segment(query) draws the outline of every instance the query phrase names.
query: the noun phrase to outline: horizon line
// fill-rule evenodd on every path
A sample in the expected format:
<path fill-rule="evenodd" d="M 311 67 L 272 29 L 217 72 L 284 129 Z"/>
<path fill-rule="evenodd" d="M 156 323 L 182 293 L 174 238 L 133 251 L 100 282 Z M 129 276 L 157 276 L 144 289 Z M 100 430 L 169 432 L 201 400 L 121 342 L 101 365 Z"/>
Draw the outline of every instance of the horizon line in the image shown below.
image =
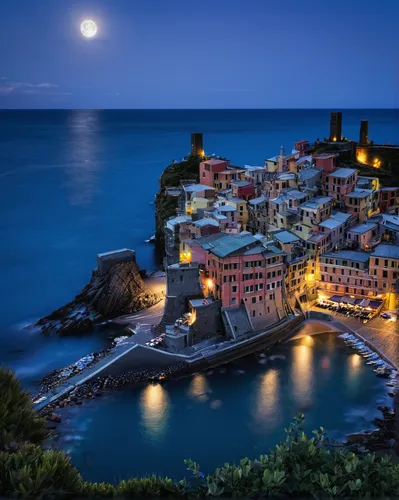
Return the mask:
<path fill-rule="evenodd" d="M 41 108 L 0 108 L 0 112 L 9 111 L 82 111 L 80 110 L 89 111 L 328 111 L 332 110 L 353 111 L 399 111 L 399 108 L 362 107 L 350 108 L 339 107 L 313 108 L 264 108 L 131 108 L 125 107 L 113 108 L 109 107 L 103 108 L 87 108 L 83 107 L 69 108 Z"/>

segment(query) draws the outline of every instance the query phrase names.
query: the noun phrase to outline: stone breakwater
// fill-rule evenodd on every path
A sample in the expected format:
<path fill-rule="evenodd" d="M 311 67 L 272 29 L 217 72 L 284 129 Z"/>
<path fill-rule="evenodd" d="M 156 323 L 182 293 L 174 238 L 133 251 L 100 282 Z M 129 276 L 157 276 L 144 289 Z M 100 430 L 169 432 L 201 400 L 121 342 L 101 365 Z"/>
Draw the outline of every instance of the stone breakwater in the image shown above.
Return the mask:
<path fill-rule="evenodd" d="M 45 407 L 38 415 L 45 416 L 49 422 L 57 423 L 61 421 L 61 416 L 54 412 L 67 406 L 82 405 L 85 400 L 101 397 L 105 391 L 119 388 L 124 386 L 146 382 L 162 382 L 174 377 L 184 375 L 189 373 L 189 365 L 184 361 L 167 366 L 166 368 L 154 370 L 147 369 L 138 371 L 131 371 L 119 376 L 114 377 L 110 376 L 94 378 L 85 383 L 77 386 L 50 406 Z"/>

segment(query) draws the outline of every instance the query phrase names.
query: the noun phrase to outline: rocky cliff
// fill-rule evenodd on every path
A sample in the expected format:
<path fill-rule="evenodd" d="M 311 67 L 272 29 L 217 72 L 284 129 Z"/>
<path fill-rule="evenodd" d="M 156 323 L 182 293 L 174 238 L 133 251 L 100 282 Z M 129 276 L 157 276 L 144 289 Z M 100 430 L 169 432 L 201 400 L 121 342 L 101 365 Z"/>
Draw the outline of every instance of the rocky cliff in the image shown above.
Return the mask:
<path fill-rule="evenodd" d="M 197 182 L 199 178 L 199 166 L 201 158 L 193 156 L 189 156 L 186 160 L 169 165 L 164 171 L 161 176 L 159 190 L 155 200 L 156 212 L 155 219 L 156 232 L 155 234 L 156 238 L 155 242 L 157 251 L 160 257 L 163 257 L 165 252 L 164 247 L 164 238 L 163 229 L 165 221 L 170 217 L 176 215 L 177 203 L 177 199 L 167 195 L 166 187 L 179 187 L 181 181 L 187 179 Z"/>
<path fill-rule="evenodd" d="M 76 297 L 71 302 L 41 319 L 37 324 L 45 334 L 56 333 L 60 335 L 70 335 L 84 333 L 92 330 L 98 323 L 117 316 L 136 312 L 142 309 L 152 306 L 162 298 L 159 294 L 155 294 L 148 290 L 140 274 L 139 267 L 135 261 L 116 263 L 106 274 L 102 274 L 95 270 L 90 281 Z"/>

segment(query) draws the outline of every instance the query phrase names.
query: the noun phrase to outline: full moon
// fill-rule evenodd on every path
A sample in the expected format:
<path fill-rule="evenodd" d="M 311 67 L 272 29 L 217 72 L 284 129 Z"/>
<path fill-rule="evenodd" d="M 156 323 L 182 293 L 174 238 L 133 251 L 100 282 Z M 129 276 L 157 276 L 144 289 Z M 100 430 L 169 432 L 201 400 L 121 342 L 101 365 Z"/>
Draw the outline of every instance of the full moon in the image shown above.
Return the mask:
<path fill-rule="evenodd" d="M 91 20 L 86 20 L 81 23 L 80 27 L 82 35 L 88 38 L 91 38 L 95 36 L 97 32 L 97 26 L 95 22 Z"/>

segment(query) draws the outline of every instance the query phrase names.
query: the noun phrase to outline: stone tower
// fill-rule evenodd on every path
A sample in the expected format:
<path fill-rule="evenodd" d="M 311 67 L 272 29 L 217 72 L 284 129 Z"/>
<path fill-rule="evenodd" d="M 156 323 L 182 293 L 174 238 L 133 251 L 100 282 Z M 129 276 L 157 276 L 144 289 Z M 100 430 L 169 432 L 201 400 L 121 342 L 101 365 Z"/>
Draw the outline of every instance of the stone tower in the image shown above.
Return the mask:
<path fill-rule="evenodd" d="M 191 136 L 191 154 L 195 156 L 200 156 L 200 157 L 204 156 L 203 141 L 203 134 L 201 133 L 192 133 Z"/>
<path fill-rule="evenodd" d="M 330 116 L 330 135 L 329 140 L 335 142 L 335 141 L 340 142 L 342 139 L 342 112 L 332 112 Z"/>
<path fill-rule="evenodd" d="M 369 140 L 368 139 L 368 121 L 366 120 L 362 120 L 360 124 L 360 131 L 359 144 L 362 145 L 368 145 Z"/>

